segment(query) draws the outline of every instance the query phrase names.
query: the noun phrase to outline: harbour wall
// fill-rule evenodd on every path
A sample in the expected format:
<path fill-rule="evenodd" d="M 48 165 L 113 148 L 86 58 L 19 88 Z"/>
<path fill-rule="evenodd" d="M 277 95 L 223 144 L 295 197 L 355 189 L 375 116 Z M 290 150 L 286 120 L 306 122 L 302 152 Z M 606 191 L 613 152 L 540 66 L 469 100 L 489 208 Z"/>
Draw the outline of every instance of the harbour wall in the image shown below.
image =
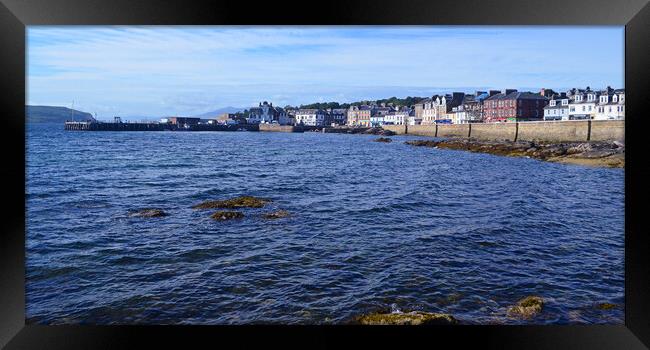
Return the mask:
<path fill-rule="evenodd" d="M 558 142 L 610 141 L 625 141 L 625 120 L 576 120 L 574 121 L 542 121 L 528 122 L 456 124 L 418 125 L 384 125 L 384 129 L 392 131 L 400 135 L 406 134 L 411 135 L 435 137 L 468 137 L 486 140 L 535 141 Z"/>

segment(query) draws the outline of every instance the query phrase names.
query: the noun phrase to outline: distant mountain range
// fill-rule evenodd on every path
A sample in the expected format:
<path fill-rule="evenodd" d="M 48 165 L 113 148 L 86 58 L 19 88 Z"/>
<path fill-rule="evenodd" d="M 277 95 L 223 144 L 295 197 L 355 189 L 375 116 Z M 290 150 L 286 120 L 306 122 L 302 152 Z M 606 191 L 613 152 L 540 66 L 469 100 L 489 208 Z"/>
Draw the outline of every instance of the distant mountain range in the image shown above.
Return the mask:
<path fill-rule="evenodd" d="M 247 108 L 229 107 L 225 107 L 212 111 L 208 112 L 193 116 L 193 117 L 206 118 L 216 117 L 221 114 L 226 113 L 234 113 L 242 111 L 243 111 Z"/>
<path fill-rule="evenodd" d="M 85 112 L 71 109 L 66 107 L 50 106 L 26 106 L 26 123 L 62 123 L 73 118 L 73 116 L 75 121 L 86 121 L 92 119 L 92 114 Z"/>

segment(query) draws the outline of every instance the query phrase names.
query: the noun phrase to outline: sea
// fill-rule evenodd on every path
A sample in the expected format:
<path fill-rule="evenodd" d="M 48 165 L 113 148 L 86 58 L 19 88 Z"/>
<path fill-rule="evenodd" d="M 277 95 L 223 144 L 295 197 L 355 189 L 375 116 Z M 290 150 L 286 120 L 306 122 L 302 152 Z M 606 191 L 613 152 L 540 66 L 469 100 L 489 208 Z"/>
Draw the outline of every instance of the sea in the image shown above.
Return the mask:
<path fill-rule="evenodd" d="M 464 324 L 624 324 L 624 170 L 588 167 L 461 151 L 409 146 L 403 142 L 424 137 L 394 136 L 391 143 L 372 142 L 379 136 L 317 133 L 211 132 L 103 132 L 63 131 L 63 124 L 27 124 L 26 133 L 26 322 L 35 324 L 349 324 L 362 315 L 377 312 L 433 312 L 450 314 Z M 227 199 L 247 194 L 272 200 L 263 208 L 241 208 L 244 218 L 219 222 L 209 217 L 217 209 L 199 210 L 191 207 L 204 201 Z M 528 295 L 544 298 L 543 311 L 528 319 L 510 316 L 507 309 Z M 162 208 L 168 216 L 151 218 L 133 217 L 129 213 L 145 208 Z M 268 220 L 262 215 L 279 210 L 289 211 L 290 217 Z"/>

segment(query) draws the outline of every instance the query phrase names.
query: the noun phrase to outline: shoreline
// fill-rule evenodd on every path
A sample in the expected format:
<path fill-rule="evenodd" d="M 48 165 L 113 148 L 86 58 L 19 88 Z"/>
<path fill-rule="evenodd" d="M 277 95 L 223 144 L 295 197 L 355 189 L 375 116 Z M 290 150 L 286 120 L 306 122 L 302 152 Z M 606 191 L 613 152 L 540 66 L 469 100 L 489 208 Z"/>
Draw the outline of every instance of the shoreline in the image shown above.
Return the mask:
<path fill-rule="evenodd" d="M 545 161 L 594 167 L 625 168 L 625 144 L 615 141 L 567 142 L 560 143 L 525 141 L 491 141 L 471 139 L 427 140 L 406 141 L 403 143 L 417 147 L 425 147 L 467 151 L 477 153 L 484 153 L 502 156 L 519 157 L 526 157 Z"/>

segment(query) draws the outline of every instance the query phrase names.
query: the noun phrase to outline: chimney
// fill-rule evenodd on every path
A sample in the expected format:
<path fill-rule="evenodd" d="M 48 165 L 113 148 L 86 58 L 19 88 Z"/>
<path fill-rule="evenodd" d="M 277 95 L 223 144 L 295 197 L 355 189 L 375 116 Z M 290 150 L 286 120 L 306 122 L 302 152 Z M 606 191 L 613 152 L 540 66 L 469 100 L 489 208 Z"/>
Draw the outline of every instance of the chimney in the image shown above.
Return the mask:
<path fill-rule="evenodd" d="M 517 89 L 506 89 L 505 91 L 505 95 L 507 95 L 514 92 L 517 92 Z"/>
<path fill-rule="evenodd" d="M 497 90 L 489 90 L 489 96 L 493 96 L 497 94 L 501 93 L 501 91 Z"/>

